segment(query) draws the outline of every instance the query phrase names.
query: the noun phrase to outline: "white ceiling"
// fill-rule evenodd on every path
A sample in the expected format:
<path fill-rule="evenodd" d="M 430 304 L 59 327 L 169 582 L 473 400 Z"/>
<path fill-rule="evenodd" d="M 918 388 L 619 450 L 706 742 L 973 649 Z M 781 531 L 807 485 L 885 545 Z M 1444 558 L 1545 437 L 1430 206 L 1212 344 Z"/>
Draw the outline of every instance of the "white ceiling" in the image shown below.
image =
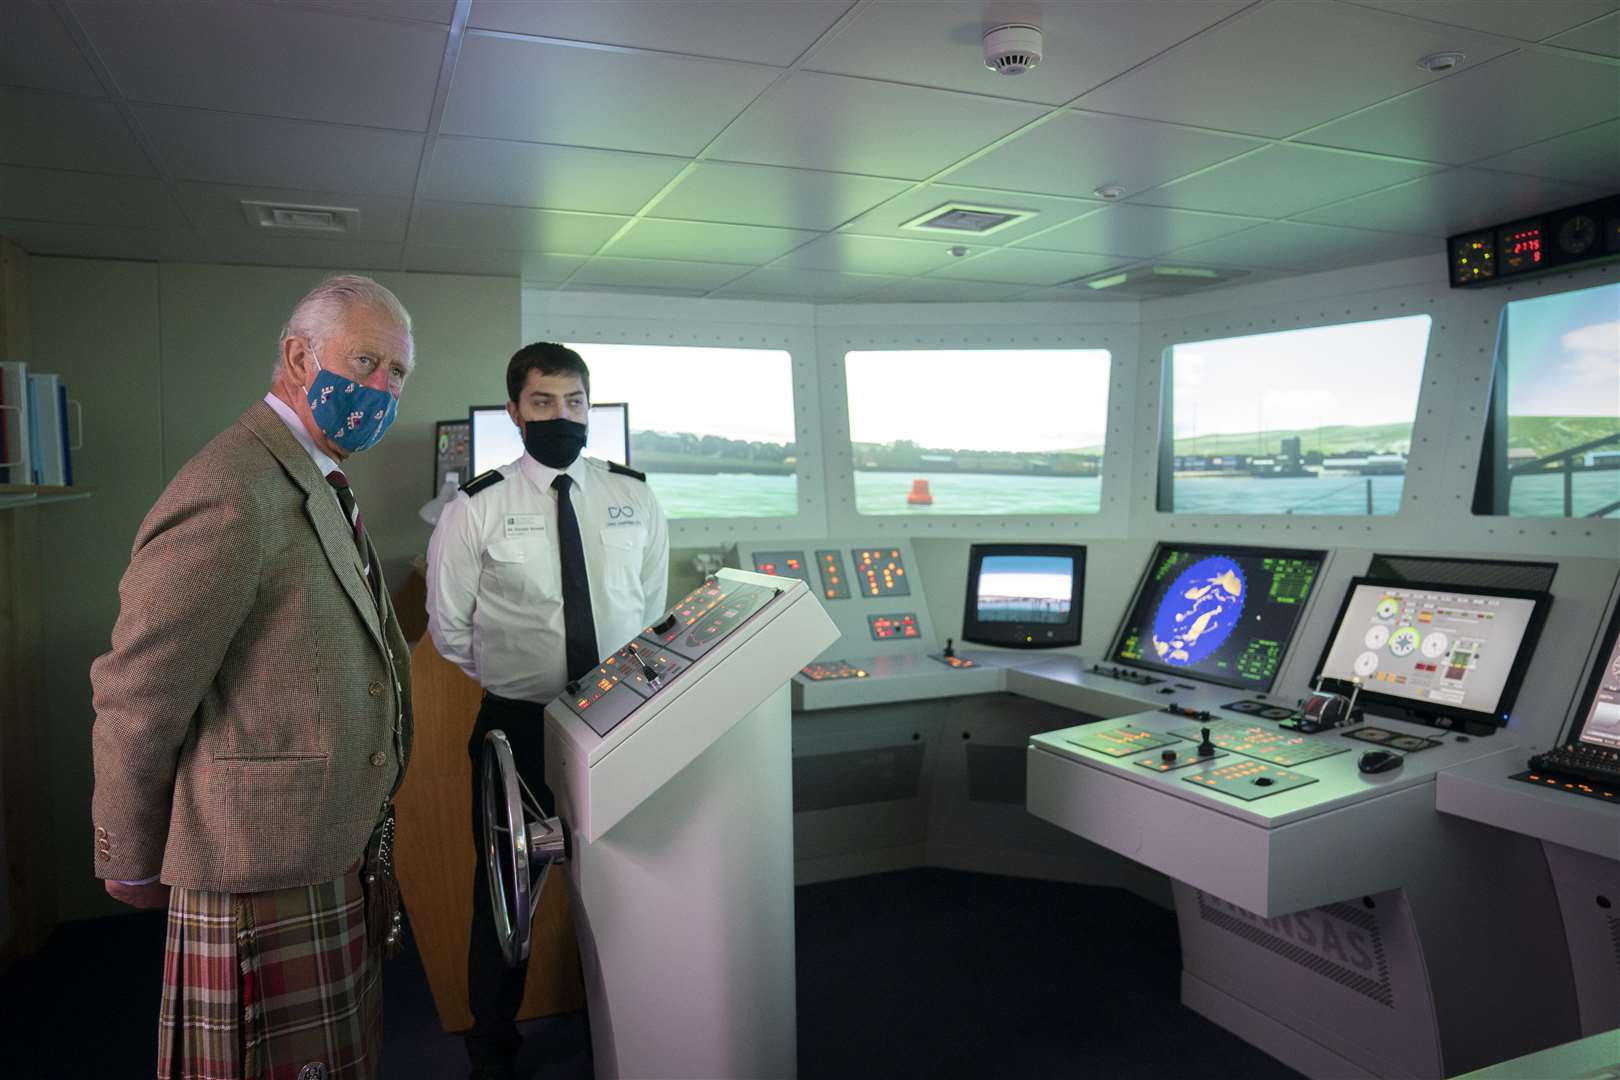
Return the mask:
<path fill-rule="evenodd" d="M 1157 260 L 1246 270 L 1242 282 L 1440 250 L 1447 233 L 1620 191 L 1620 0 L 166 0 L 0 0 L 0 231 L 40 254 L 515 275 L 543 287 L 850 302 L 1122 298 L 1069 284 L 1077 278 Z M 979 41 L 986 24 L 1035 20 L 1045 31 L 1045 60 L 1027 76 L 1002 77 L 982 67 Z M 352 236 L 276 235 L 248 222 L 242 200 L 358 209 Z M 902 226 L 950 200 L 1033 213 L 985 237 L 937 238 Z M 1440 50 L 1467 54 L 1455 71 L 1431 75 L 1415 61 Z M 1124 190 L 1115 204 L 1093 194 L 1107 184 Z"/>

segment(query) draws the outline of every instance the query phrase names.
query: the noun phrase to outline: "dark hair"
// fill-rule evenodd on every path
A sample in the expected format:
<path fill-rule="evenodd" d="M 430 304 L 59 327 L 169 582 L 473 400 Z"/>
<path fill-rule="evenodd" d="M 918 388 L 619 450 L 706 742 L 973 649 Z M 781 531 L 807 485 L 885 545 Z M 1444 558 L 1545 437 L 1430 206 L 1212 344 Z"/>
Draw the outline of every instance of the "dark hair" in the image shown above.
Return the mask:
<path fill-rule="evenodd" d="M 544 375 L 572 373 L 579 375 L 588 401 L 590 392 L 590 377 L 587 365 L 575 351 L 563 345 L 549 342 L 536 342 L 523 347 L 512 356 L 507 369 L 506 382 L 510 401 L 518 402 L 530 371 L 537 371 Z"/>

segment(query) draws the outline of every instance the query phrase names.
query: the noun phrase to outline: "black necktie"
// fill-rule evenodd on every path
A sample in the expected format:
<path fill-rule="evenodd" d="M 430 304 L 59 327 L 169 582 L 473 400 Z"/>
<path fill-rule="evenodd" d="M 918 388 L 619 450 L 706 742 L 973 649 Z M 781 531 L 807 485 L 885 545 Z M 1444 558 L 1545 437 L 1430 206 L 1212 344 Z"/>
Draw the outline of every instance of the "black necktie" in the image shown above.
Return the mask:
<path fill-rule="evenodd" d="M 552 485 L 557 494 L 558 537 L 565 631 L 567 677 L 571 682 L 579 679 L 597 666 L 600 658 L 598 651 L 582 542 L 577 518 L 569 498 L 569 488 L 573 481 L 565 472 L 554 478 Z"/>
<path fill-rule="evenodd" d="M 340 470 L 335 469 L 326 475 L 327 482 L 333 487 L 341 507 L 351 526 L 352 535 L 370 586 L 375 594 L 380 587 L 380 576 L 374 573 L 364 539 L 363 524 L 356 500 L 346 475 Z"/>

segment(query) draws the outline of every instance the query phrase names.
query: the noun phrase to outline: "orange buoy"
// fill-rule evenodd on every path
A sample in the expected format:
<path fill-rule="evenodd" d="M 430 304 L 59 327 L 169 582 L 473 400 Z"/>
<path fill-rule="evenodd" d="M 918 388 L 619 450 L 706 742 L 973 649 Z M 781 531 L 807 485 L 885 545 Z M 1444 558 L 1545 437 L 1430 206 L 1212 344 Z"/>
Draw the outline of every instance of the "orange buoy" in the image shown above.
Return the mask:
<path fill-rule="evenodd" d="M 929 487 L 928 479 L 919 478 L 914 480 L 912 488 L 907 497 L 907 505 L 918 506 L 925 506 L 932 505 L 933 499 Z"/>

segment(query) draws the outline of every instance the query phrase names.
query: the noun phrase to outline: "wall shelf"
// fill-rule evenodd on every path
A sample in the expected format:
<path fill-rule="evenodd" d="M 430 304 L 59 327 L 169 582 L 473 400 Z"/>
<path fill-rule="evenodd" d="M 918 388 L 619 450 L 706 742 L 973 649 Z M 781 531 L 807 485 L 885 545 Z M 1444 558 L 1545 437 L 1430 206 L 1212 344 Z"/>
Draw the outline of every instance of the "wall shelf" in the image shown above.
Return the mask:
<path fill-rule="evenodd" d="M 95 488 L 83 485 L 64 486 L 58 485 L 43 486 L 34 485 L 0 484 L 0 510 L 41 506 L 53 503 L 89 499 Z"/>

